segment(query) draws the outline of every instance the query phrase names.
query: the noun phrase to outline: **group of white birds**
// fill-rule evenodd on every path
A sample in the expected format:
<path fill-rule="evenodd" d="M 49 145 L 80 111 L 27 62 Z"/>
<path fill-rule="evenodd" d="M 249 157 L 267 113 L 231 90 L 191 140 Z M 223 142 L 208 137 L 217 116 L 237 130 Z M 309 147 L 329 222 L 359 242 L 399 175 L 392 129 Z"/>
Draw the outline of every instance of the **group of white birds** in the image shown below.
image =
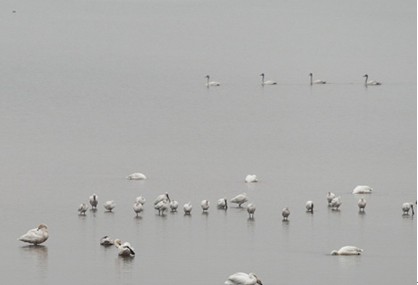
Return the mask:
<path fill-rule="evenodd" d="M 382 85 L 382 82 L 377 81 L 368 79 L 368 74 L 366 74 L 362 76 L 366 78 L 365 79 L 364 85 L 367 86 L 375 86 Z M 265 75 L 266 74 L 262 73 L 260 74 L 261 78 L 261 84 L 262 86 L 267 85 L 277 85 L 277 81 L 271 80 L 265 80 Z M 207 87 L 220 86 L 221 84 L 220 82 L 216 81 L 211 81 L 210 79 L 210 75 L 206 75 L 206 81 L 205 86 Z M 325 84 L 328 82 L 323 80 L 318 79 L 314 80 L 313 77 L 313 73 L 309 73 L 310 83 L 310 85 Z"/>
<path fill-rule="evenodd" d="M 19 238 L 18 240 L 35 245 L 39 245 L 47 240 L 49 236 L 48 231 L 48 227 L 44 224 L 40 224 L 38 227 L 30 230 Z M 122 242 L 119 238 L 112 240 L 109 236 L 104 236 L 100 241 L 101 246 L 115 246 L 118 251 L 118 255 L 124 257 L 134 257 L 135 253 L 134 249 L 129 242 Z M 159 215 L 164 215 L 166 211 L 176 212 L 179 205 L 178 201 L 171 199 L 167 192 L 157 196 L 154 202 L 154 207 L 158 212 Z M 245 284 L 249 285 L 262 284 L 261 280 L 253 273 L 246 273 L 238 272 L 229 276 L 224 284 L 229 285 L 241 285 Z M 341 249 L 331 251 L 331 255 L 359 255 L 364 251 L 356 246 L 343 246 Z M 340 196 L 336 196 L 333 192 L 327 192 L 326 197 L 329 207 L 333 210 L 338 211 L 342 203 Z M 143 211 L 146 200 L 143 196 L 138 196 L 133 205 L 133 209 L 137 216 Z M 242 193 L 229 200 L 230 203 L 233 203 L 240 207 L 249 201 L 248 197 L 246 193 Z M 371 194 L 374 188 L 364 185 L 359 185 L 354 188 L 352 194 Z M 409 215 L 410 210 L 414 216 L 414 206 L 412 202 L 407 202 L 402 205 L 403 215 Z M 92 194 L 88 199 L 93 211 L 97 210 L 98 202 L 98 195 Z M 133 173 L 126 177 L 129 180 L 144 180 L 148 178 L 142 173 Z M 249 219 L 253 219 L 257 207 L 252 203 L 248 203 L 246 208 L 249 215 Z M 217 208 L 227 210 L 228 206 L 228 198 L 220 198 L 217 202 Z M 257 175 L 251 174 L 245 177 L 244 181 L 247 183 L 253 183 L 258 182 Z M 367 202 L 362 196 L 358 201 L 359 212 L 364 212 Z M 203 212 L 207 212 L 211 206 L 209 200 L 202 200 L 200 204 Z M 185 215 L 190 215 L 192 210 L 192 204 L 190 202 L 183 204 L 183 210 Z M 115 203 L 112 201 L 106 201 L 103 205 L 106 211 L 112 211 L 115 207 Z M 287 222 L 290 214 L 289 208 L 285 207 L 282 211 L 283 222 Z M 84 215 L 89 207 L 86 203 L 82 203 L 78 209 L 80 215 Z M 307 212 L 313 213 L 314 207 L 313 201 L 307 201 L 305 206 Z"/>

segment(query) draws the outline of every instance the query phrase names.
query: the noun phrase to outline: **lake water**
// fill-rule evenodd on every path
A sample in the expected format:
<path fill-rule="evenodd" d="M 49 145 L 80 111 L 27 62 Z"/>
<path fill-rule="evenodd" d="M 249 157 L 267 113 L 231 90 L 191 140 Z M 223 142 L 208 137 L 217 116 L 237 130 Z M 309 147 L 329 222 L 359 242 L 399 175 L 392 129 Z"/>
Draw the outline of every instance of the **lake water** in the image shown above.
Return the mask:
<path fill-rule="evenodd" d="M 343 1 L 246 1 L 165 0 L 51 1 L 8 0 L 0 2 L 0 100 L 1 161 L 0 169 L 2 244 L 1 283 L 20 284 L 30 281 L 34 284 L 222 284 L 234 271 L 255 272 L 264 284 L 414 284 L 417 274 L 417 225 L 415 217 L 402 215 L 401 203 L 417 200 L 417 174 L 416 1 Z M 192 201 L 192 216 L 184 216 L 182 210 L 159 217 L 152 205 L 156 196 L 166 192 L 182 204 Z M 223 197 L 231 198 L 244 191 L 257 207 L 254 220 L 249 220 L 246 210 L 232 206 L 226 211 L 215 209 L 216 201 Z M 42 246 L 30 247 L 15 239 L 40 223 L 48 224 L 50 237 Z M 119 258 L 115 247 L 105 248 L 98 244 L 104 234 L 130 242 L 137 252 L 134 259 Z M 372 195 L 364 195 L 368 202 L 365 214 L 358 214 L 357 201 L 360 196 L 350 193 L 356 185 L 369 185 L 375 189 Z M 99 195 L 99 209 L 79 217 L 76 208 L 94 192 Z M 330 256 L 330 252 L 345 245 L 355 245 L 364 249 L 364 255 L 353 257 Z M 329 210 L 325 197 L 328 190 L 340 195 L 343 202 L 339 212 Z M 140 194 L 147 199 L 144 212 L 137 219 L 132 209 L 133 200 Z M 149 178 L 145 181 L 129 181 L 124 178 L 132 172 L 144 172 Z M 309 86 L 309 72 L 329 83 L 325 85 Z M 263 72 L 278 85 L 261 87 L 259 74 Z M 221 87 L 205 88 L 205 74 L 222 83 Z M 102 205 L 105 200 L 115 200 L 115 213 L 105 213 Z M 364 87 L 364 73 L 384 85 Z M 204 198 L 211 201 L 209 214 L 201 214 L 200 203 Z M 246 174 L 257 174 L 259 183 L 244 184 Z M 305 213 L 306 200 L 314 200 L 315 214 Z M 282 222 L 281 210 L 290 207 L 289 222 Z"/>

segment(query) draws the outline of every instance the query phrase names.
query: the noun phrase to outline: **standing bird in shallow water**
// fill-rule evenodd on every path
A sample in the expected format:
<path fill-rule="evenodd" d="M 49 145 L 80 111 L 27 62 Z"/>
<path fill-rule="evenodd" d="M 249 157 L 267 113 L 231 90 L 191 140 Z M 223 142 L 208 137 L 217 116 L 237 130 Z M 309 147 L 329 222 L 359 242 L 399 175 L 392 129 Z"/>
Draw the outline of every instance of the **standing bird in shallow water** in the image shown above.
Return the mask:
<path fill-rule="evenodd" d="M 307 201 L 306 204 L 306 211 L 309 212 L 313 213 L 314 207 L 314 203 L 311 201 Z"/>
<path fill-rule="evenodd" d="M 227 199 L 226 198 L 222 198 L 218 200 L 217 203 L 217 207 L 220 209 L 225 209 L 225 211 L 228 207 Z"/>
<path fill-rule="evenodd" d="M 243 194 L 240 194 L 231 199 L 230 202 L 233 203 L 238 204 L 238 205 L 240 208 L 242 204 L 248 201 L 248 198 L 246 193 L 241 193 Z"/>
<path fill-rule="evenodd" d="M 209 208 L 210 204 L 211 203 L 207 200 L 202 200 L 201 203 L 201 207 L 203 212 L 207 212 Z"/>
<path fill-rule="evenodd" d="M 114 242 L 114 244 L 118 250 L 118 255 L 124 257 L 131 257 L 135 256 L 135 254 L 134 250 L 130 244 L 131 243 L 125 242 L 124 241 L 123 245 L 120 239 L 115 239 Z"/>
<path fill-rule="evenodd" d="M 205 84 L 208 88 L 212 86 L 220 86 L 220 82 L 212 81 L 210 81 L 210 76 L 208 75 L 205 76 L 206 80 L 206 84 Z"/>
<path fill-rule="evenodd" d="M 136 196 L 135 202 L 138 202 L 142 204 L 143 206 L 145 204 L 146 200 L 143 196 L 138 196 L 137 198 Z"/>
<path fill-rule="evenodd" d="M 332 200 L 330 204 L 332 208 L 332 210 L 338 211 L 340 206 L 341 206 L 342 203 L 341 198 L 339 195 L 338 197 L 336 197 L 333 199 Z"/>
<path fill-rule="evenodd" d="M 88 209 L 88 205 L 84 203 L 80 204 L 80 205 L 78 209 L 79 215 L 85 215 L 85 214 Z"/>
<path fill-rule="evenodd" d="M 49 236 L 48 231 L 48 227 L 44 224 L 40 224 L 37 228 L 29 230 L 26 234 L 22 235 L 18 240 L 36 245 L 40 244 L 44 242 L 48 239 Z"/>
<path fill-rule="evenodd" d="M 256 206 L 254 204 L 250 203 L 247 206 L 247 211 L 249 215 L 249 218 L 252 219 L 254 218 L 254 213 L 256 210 Z"/>
<path fill-rule="evenodd" d="M 333 250 L 331 253 L 331 255 L 360 255 L 363 251 L 363 250 L 357 247 L 353 246 L 345 246 L 337 250 Z"/>
<path fill-rule="evenodd" d="M 187 202 L 189 203 L 184 204 L 183 208 L 185 215 L 190 215 L 192 210 L 192 206 L 191 202 Z"/>
<path fill-rule="evenodd" d="M 335 194 L 331 192 L 328 192 L 326 196 L 328 202 L 328 206 L 331 206 L 331 201 L 335 198 Z"/>
<path fill-rule="evenodd" d="M 133 205 L 133 209 L 136 214 L 137 218 L 138 216 L 138 214 L 142 212 L 144 208 L 143 209 L 143 204 L 138 201 L 139 202 L 135 202 Z"/>
<path fill-rule="evenodd" d="M 179 206 L 178 202 L 179 201 L 173 200 L 170 202 L 170 206 L 171 212 L 177 212 L 178 204 Z"/>
<path fill-rule="evenodd" d="M 109 200 L 111 201 L 106 201 L 103 205 L 106 210 L 110 212 L 112 212 L 112 211 L 115 207 L 116 205 L 113 200 Z"/>
<path fill-rule="evenodd" d="M 163 200 L 161 201 L 154 206 L 155 209 L 158 210 L 158 214 L 160 215 L 164 215 L 164 213 L 169 207 L 170 206 L 168 201 L 167 200 Z"/>
<path fill-rule="evenodd" d="M 158 203 L 162 201 L 166 201 L 170 202 L 171 201 L 169 196 L 167 191 L 165 194 L 160 194 L 162 195 L 157 196 L 154 202 L 154 206 L 158 204 Z"/>
<path fill-rule="evenodd" d="M 89 197 L 89 202 L 92 207 L 93 210 L 96 210 L 98 203 L 98 197 L 95 193 L 93 194 Z"/>
<path fill-rule="evenodd" d="M 288 216 L 289 218 L 290 213 L 289 209 L 286 207 L 282 209 L 283 222 L 284 221 L 288 221 Z"/>
<path fill-rule="evenodd" d="M 364 212 L 365 208 L 367 204 L 367 202 L 364 198 L 360 198 L 358 201 L 358 205 L 359 209 L 360 212 Z"/>
<path fill-rule="evenodd" d="M 404 215 L 409 215 L 409 210 L 411 210 L 413 216 L 414 214 L 414 210 L 413 203 L 407 202 L 405 204 L 404 202 L 402 206 L 403 214 Z"/>
<path fill-rule="evenodd" d="M 238 272 L 229 276 L 227 280 L 223 283 L 226 285 L 253 285 L 258 284 L 262 285 L 262 283 L 260 279 L 253 273 L 248 273 Z"/>

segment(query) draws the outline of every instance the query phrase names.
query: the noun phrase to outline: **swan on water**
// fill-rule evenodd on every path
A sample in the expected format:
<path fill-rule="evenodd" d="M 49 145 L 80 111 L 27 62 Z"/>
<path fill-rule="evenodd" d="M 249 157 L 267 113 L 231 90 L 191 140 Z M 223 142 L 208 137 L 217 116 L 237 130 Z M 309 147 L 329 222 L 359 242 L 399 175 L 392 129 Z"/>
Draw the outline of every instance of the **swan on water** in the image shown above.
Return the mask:
<path fill-rule="evenodd" d="M 314 205 L 313 201 L 307 201 L 305 207 L 306 207 L 306 211 L 309 212 L 313 213 L 314 207 Z"/>
<path fill-rule="evenodd" d="M 131 180 L 143 180 L 147 179 L 146 175 L 143 174 L 143 173 L 135 172 L 137 173 L 133 173 L 127 176 L 126 179 Z"/>
<path fill-rule="evenodd" d="M 98 197 L 94 192 L 89 198 L 89 202 L 92 207 L 92 209 L 96 209 L 98 204 Z"/>
<path fill-rule="evenodd" d="M 206 80 L 206 87 L 215 86 L 220 86 L 220 82 L 212 81 L 210 81 L 210 76 L 208 75 L 205 76 Z"/>
<path fill-rule="evenodd" d="M 338 250 L 333 250 L 331 253 L 331 255 L 360 255 L 363 251 L 363 250 L 357 247 L 353 246 L 345 246 L 343 247 L 342 247 Z"/>
<path fill-rule="evenodd" d="M 409 215 L 409 210 L 411 210 L 413 216 L 414 214 L 414 208 L 413 203 L 408 202 L 404 202 L 406 203 L 403 203 L 402 207 L 403 213 L 403 215 Z"/>
<path fill-rule="evenodd" d="M 120 239 L 115 239 L 114 242 L 114 244 L 118 250 L 118 255 L 120 256 L 127 257 L 131 257 L 135 256 L 135 253 L 133 248 L 130 244 L 129 242 L 124 242 L 123 245 Z"/>
<path fill-rule="evenodd" d="M 133 209 L 136 214 L 137 217 L 138 215 L 138 214 L 142 212 L 144 208 L 142 202 L 141 204 L 138 200 L 138 202 L 135 202 L 133 205 Z"/>
<path fill-rule="evenodd" d="M 284 221 L 288 221 L 288 218 L 290 214 L 290 210 L 286 207 L 282 209 L 283 222 Z"/>
<path fill-rule="evenodd" d="M 253 203 L 249 203 L 247 206 L 247 211 L 249 215 L 249 218 L 252 219 L 254 218 L 254 212 L 256 211 L 256 207 Z"/>
<path fill-rule="evenodd" d="M 44 242 L 48 239 L 49 236 L 48 231 L 48 227 L 44 224 L 40 224 L 38 227 L 30 230 L 26 233 L 20 237 L 19 236 L 18 240 L 36 245 L 40 244 Z"/>
<path fill-rule="evenodd" d="M 257 176 L 254 174 L 252 175 L 250 174 L 245 177 L 245 182 L 247 183 L 251 183 L 258 182 Z"/>
<path fill-rule="evenodd" d="M 225 209 L 225 211 L 228 207 L 227 198 L 221 198 L 219 199 L 218 199 L 217 203 L 217 207 L 220 209 Z"/>
<path fill-rule="evenodd" d="M 158 214 L 160 215 L 164 215 L 164 213 L 167 209 L 168 211 L 169 205 L 169 201 L 167 200 L 161 200 L 161 201 L 154 205 L 154 207 L 157 211 L 158 209 Z"/>
<path fill-rule="evenodd" d="M 162 201 L 166 201 L 170 202 L 171 201 L 169 196 L 167 192 L 164 194 L 160 194 L 162 195 L 157 196 L 154 202 L 154 206 L 155 205 Z"/>
<path fill-rule="evenodd" d="M 226 285 L 253 285 L 258 284 L 262 285 L 262 283 L 260 279 L 259 280 L 255 273 L 248 273 L 238 272 L 231 275 L 230 275 L 224 283 Z"/>
<path fill-rule="evenodd" d="M 330 205 L 332 208 L 332 210 L 338 211 L 340 206 L 341 206 L 342 203 L 341 198 L 340 196 L 333 198 L 332 200 L 330 204 Z"/>
<path fill-rule="evenodd" d="M 192 210 L 192 206 L 191 202 L 187 202 L 189 203 L 184 204 L 183 208 L 185 215 L 190 215 Z"/>
<path fill-rule="evenodd" d="M 358 205 L 359 209 L 360 212 L 364 212 L 365 208 L 367 204 L 367 202 L 364 198 L 360 198 L 358 201 Z"/>
<path fill-rule="evenodd" d="M 146 200 L 143 196 L 138 196 L 137 198 L 136 196 L 135 202 L 138 202 L 142 204 L 143 206 L 145 204 Z"/>
<path fill-rule="evenodd" d="M 355 187 L 352 192 L 354 194 L 371 194 L 373 190 L 374 189 L 369 186 L 363 185 L 359 185 Z"/>
<path fill-rule="evenodd" d="M 109 246 L 114 244 L 114 242 L 109 236 L 105 236 L 101 238 L 100 241 L 100 245 L 105 246 Z"/>
<path fill-rule="evenodd" d="M 106 210 L 110 212 L 114 209 L 116 205 L 113 200 L 109 200 L 111 201 L 106 201 L 103 205 Z"/>
<path fill-rule="evenodd" d="M 177 209 L 179 205 L 178 201 L 174 200 L 172 200 L 169 205 L 170 205 L 171 212 L 177 212 Z"/>
<path fill-rule="evenodd" d="M 310 80 L 310 85 L 317 84 L 326 84 L 326 81 L 320 80 L 313 80 L 313 73 L 311 73 L 309 74 Z"/>
<path fill-rule="evenodd" d="M 275 81 L 267 80 L 266 82 L 265 78 L 265 74 L 263 73 L 260 74 L 261 78 L 261 84 L 262 86 L 267 85 L 275 85 L 278 83 Z"/>
<path fill-rule="evenodd" d="M 85 203 L 81 203 L 79 207 L 78 208 L 79 215 L 85 215 L 85 214 L 88 209 L 88 205 Z"/>
<path fill-rule="evenodd" d="M 201 207 L 203 212 L 209 211 L 208 210 L 210 206 L 210 202 L 207 200 L 202 200 L 201 203 Z"/>
<path fill-rule="evenodd" d="M 240 208 L 242 204 L 248 201 L 248 198 L 246 193 L 241 193 L 243 194 L 240 194 L 232 198 L 230 201 L 232 203 L 238 204 L 238 205 Z"/>
<path fill-rule="evenodd" d="M 365 86 L 371 86 L 382 85 L 382 83 L 374 80 L 369 81 L 368 78 L 368 74 L 366 74 L 362 77 L 365 77 Z"/>
<path fill-rule="evenodd" d="M 336 196 L 334 193 L 330 192 L 328 192 L 326 196 L 328 202 L 328 206 L 331 206 L 331 202 Z"/>

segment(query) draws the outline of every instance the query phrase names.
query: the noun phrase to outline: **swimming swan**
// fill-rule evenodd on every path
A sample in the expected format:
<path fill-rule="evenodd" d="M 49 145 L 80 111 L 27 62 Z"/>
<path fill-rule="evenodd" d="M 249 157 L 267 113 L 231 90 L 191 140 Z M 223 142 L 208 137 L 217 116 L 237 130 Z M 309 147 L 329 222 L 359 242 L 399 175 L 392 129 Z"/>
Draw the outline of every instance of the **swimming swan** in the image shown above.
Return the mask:
<path fill-rule="evenodd" d="M 251 175 L 250 174 L 245 177 L 245 182 L 247 183 L 251 183 L 258 182 L 257 176 L 255 174 Z"/>
<path fill-rule="evenodd" d="M 253 273 L 248 273 L 238 272 L 229 276 L 227 280 L 223 283 L 226 285 L 253 285 L 258 284 L 262 285 L 262 283 L 260 279 Z"/>
<path fill-rule="evenodd" d="M 131 180 L 143 180 L 147 179 L 146 175 L 145 175 L 142 173 L 136 172 L 138 173 L 133 173 L 127 176 L 126 179 Z"/>
<path fill-rule="evenodd" d="M 368 75 L 366 74 L 362 77 L 365 77 L 365 86 L 371 86 L 382 85 L 382 83 L 377 81 L 371 80 L 373 81 L 369 81 L 368 79 Z"/>
<path fill-rule="evenodd" d="M 265 75 L 266 74 L 262 73 L 259 75 L 262 77 L 261 84 L 262 86 L 267 85 L 276 85 L 277 83 L 278 82 L 269 80 L 265 81 Z"/>
<path fill-rule="evenodd" d="M 360 255 L 363 251 L 363 250 L 357 247 L 353 246 L 345 246 L 337 250 L 333 250 L 331 253 L 331 255 Z"/>
<path fill-rule="evenodd" d="M 313 80 L 313 73 L 311 73 L 309 74 L 310 78 L 310 85 L 317 84 L 326 84 L 326 81 L 320 80 Z"/>
<path fill-rule="evenodd" d="M 354 194 L 371 194 L 373 190 L 374 189 L 370 187 L 365 185 L 359 185 L 355 187 L 352 192 Z"/>
<path fill-rule="evenodd" d="M 213 86 L 220 86 L 220 82 L 212 81 L 210 81 L 210 76 L 208 75 L 206 75 L 206 87 L 210 88 L 208 87 Z"/>
<path fill-rule="evenodd" d="M 18 240 L 36 245 L 40 244 L 46 241 L 49 237 L 48 230 L 47 226 L 44 224 L 40 224 L 37 228 L 29 230 L 27 233 L 18 238 Z"/>

